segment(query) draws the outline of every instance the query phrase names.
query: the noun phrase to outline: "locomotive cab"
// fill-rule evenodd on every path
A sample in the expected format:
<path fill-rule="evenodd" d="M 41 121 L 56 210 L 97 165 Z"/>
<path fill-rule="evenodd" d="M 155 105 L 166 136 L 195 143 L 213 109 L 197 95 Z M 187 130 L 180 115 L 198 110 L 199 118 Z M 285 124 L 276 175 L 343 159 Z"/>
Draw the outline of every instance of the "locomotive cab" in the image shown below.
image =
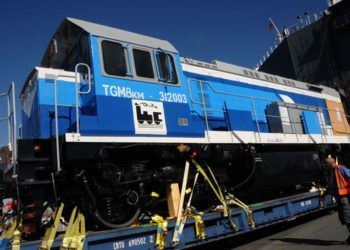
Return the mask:
<path fill-rule="evenodd" d="M 58 98 L 57 104 L 59 111 L 60 134 L 75 132 L 92 136 L 127 136 L 150 135 L 192 137 L 203 137 L 202 129 L 195 129 L 204 125 L 200 117 L 191 115 L 189 104 L 189 98 L 178 52 L 169 42 L 75 19 L 67 18 L 61 25 L 55 34 L 42 60 L 41 67 L 35 69 L 28 80 L 22 92 L 22 99 L 26 104 L 26 109 L 38 109 L 42 111 L 39 117 L 47 117 L 40 128 L 36 128 L 36 132 L 26 131 L 38 126 L 30 122 L 30 112 L 26 112 L 23 125 L 24 137 L 41 137 L 46 138 L 52 135 L 52 112 L 54 112 L 54 91 L 52 81 L 56 78 Z M 28 92 L 33 91 L 36 80 L 43 87 L 38 90 L 45 92 L 46 102 L 36 99 L 29 104 Z M 79 115 L 80 128 L 76 128 L 76 115 Z M 79 112 L 73 112 L 76 102 L 79 106 Z M 78 91 L 73 84 L 78 81 L 78 86 Z M 47 107 L 43 104 L 51 106 L 51 110 Z"/>
<path fill-rule="evenodd" d="M 204 141 L 204 125 L 202 117 L 191 114 L 187 84 L 181 67 L 179 53 L 169 42 L 67 17 L 58 29 L 45 53 L 40 66 L 35 68 L 28 78 L 21 93 L 23 108 L 21 149 L 34 148 L 36 144 L 45 149 L 49 147 L 46 142 L 55 138 L 57 143 L 43 156 L 53 163 L 44 162 L 46 169 L 60 175 L 56 190 L 63 195 L 65 200 L 75 200 L 86 206 L 86 213 L 91 215 L 98 224 L 107 227 L 118 228 L 129 224 L 137 218 L 142 208 L 151 205 L 149 194 L 154 191 L 164 194 L 166 186 L 158 184 L 173 181 L 177 178 L 177 162 L 170 162 L 174 157 L 174 145 L 158 145 L 147 152 L 147 144 L 152 136 L 157 136 L 153 143 L 181 143 L 192 140 Z M 51 178 L 47 171 L 43 174 L 34 168 L 30 174 L 36 182 Z M 30 190 L 51 204 L 53 196 L 40 194 L 40 190 Z M 26 141 L 35 140 L 34 146 L 27 147 Z M 39 161 L 36 152 L 27 154 Z M 88 137 L 88 142 L 81 140 L 80 136 Z M 129 143 L 139 143 L 135 147 Z M 21 176 L 30 175 L 23 172 Z M 105 145 L 110 142 L 114 144 Z"/>

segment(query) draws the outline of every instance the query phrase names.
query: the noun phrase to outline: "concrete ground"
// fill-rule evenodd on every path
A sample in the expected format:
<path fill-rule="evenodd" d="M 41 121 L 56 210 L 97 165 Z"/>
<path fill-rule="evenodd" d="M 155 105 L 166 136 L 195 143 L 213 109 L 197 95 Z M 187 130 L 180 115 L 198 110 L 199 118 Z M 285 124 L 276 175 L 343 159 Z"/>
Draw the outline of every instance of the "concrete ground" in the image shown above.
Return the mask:
<path fill-rule="evenodd" d="M 204 249 L 229 249 L 252 250 L 262 249 L 265 250 L 281 250 L 285 249 L 289 250 L 296 249 L 306 249 L 310 250 L 317 249 L 350 249 L 350 245 L 344 245 L 343 241 L 347 238 L 348 234 L 346 227 L 341 225 L 338 219 L 336 211 L 331 213 L 314 215 L 306 217 L 281 225 L 274 226 L 251 233 L 216 242 L 206 246 Z"/>

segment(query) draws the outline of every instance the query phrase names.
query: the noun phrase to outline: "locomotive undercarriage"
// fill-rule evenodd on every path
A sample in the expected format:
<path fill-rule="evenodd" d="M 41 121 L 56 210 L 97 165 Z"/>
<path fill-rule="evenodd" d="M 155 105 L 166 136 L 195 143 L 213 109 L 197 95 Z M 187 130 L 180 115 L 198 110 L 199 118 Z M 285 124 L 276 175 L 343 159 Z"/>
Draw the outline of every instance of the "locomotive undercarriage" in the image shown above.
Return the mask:
<path fill-rule="evenodd" d="M 181 150 L 178 144 L 79 144 L 61 143 L 61 172 L 57 173 L 56 161 L 53 157 L 55 149 L 51 140 L 19 140 L 18 184 L 20 205 L 24 212 L 24 223 L 27 227 L 28 234 L 40 233 L 45 220 L 42 216 L 47 209 L 56 207 L 59 202 L 64 202 L 66 207 L 72 208 L 77 205 L 88 219 L 88 225 L 90 229 L 118 228 L 127 226 L 152 214 L 168 216 L 166 187 L 171 183 L 181 183 L 184 165 L 186 160 L 193 157 L 204 166 L 210 166 L 223 189 L 247 203 L 257 202 L 286 196 L 309 190 L 315 182 L 325 185 L 326 176 L 321 159 L 330 153 L 339 153 L 344 151 L 335 146 L 293 145 L 186 145 L 186 150 Z M 199 178 L 194 188 L 192 205 L 198 210 L 207 211 L 220 204 L 203 178 Z M 7 196 L 16 196 L 17 186 L 7 184 Z M 196 171 L 192 168 L 188 181 L 192 183 Z"/>

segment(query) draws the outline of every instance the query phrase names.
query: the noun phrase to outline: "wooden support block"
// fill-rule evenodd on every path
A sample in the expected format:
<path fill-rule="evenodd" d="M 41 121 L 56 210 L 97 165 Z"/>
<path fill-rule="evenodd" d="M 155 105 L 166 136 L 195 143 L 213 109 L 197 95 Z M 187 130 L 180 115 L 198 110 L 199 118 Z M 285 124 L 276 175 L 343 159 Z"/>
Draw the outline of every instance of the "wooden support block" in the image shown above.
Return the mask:
<path fill-rule="evenodd" d="M 167 186 L 167 201 L 168 205 L 169 217 L 174 218 L 172 217 L 177 217 L 179 204 L 180 200 L 180 193 L 179 184 L 177 183 L 172 183 L 168 185 Z"/>

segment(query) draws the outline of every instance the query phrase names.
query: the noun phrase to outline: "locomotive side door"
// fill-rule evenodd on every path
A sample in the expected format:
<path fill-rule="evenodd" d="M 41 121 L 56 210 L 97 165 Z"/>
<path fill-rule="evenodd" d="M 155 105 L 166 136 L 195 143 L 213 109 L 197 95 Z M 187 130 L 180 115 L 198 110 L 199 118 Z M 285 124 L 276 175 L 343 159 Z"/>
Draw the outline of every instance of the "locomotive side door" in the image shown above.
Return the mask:
<path fill-rule="evenodd" d="M 161 50 L 154 50 L 152 58 L 145 65 L 145 58 L 138 48 L 133 47 L 132 51 L 135 79 L 146 77 L 145 70 L 148 72 L 147 77 L 154 77 L 155 81 L 145 81 L 142 88 L 145 100 L 132 100 L 135 134 L 150 134 L 165 135 L 171 137 L 190 137 L 203 136 L 196 129 L 196 124 L 192 121 L 189 107 L 187 91 L 184 80 L 178 55 L 173 53 L 169 53 Z M 152 75 L 151 70 L 153 66 L 155 76 Z"/>

